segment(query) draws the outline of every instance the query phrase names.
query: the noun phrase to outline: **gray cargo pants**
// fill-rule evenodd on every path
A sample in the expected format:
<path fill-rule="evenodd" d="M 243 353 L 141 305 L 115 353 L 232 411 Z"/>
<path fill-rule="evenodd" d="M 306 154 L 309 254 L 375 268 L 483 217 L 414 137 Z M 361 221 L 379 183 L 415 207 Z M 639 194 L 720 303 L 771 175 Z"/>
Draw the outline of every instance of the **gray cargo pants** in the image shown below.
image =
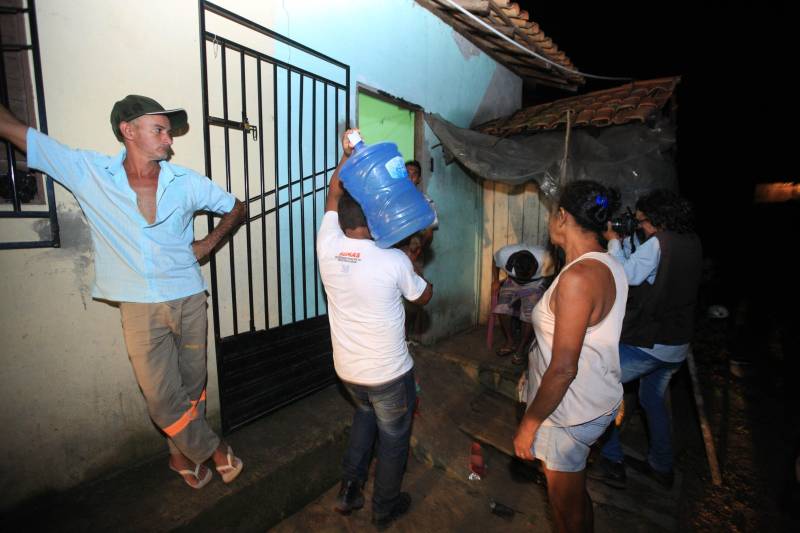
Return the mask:
<path fill-rule="evenodd" d="M 171 454 L 181 453 L 195 463 L 207 461 L 221 441 L 206 421 L 206 398 L 207 362 L 206 358 L 207 324 L 206 296 L 203 292 L 185 298 L 157 303 L 120 302 L 121 317 L 125 342 L 134 373 L 145 399 L 150 417 L 166 436 Z"/>

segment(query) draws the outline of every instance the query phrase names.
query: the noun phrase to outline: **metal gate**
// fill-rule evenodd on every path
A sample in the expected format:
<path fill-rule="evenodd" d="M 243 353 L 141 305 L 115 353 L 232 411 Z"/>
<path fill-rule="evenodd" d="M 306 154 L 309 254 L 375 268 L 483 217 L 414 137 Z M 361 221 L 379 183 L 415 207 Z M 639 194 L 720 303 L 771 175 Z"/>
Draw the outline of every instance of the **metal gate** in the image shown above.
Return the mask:
<path fill-rule="evenodd" d="M 243 200 L 248 208 L 245 226 L 210 260 L 212 303 L 223 434 L 335 381 L 325 301 L 315 254 L 316 234 L 323 213 L 328 183 L 339 158 L 339 135 L 349 124 L 349 66 L 335 60 L 216 5 L 199 0 L 206 173 Z M 213 227 L 213 217 L 208 217 L 209 232 Z"/>

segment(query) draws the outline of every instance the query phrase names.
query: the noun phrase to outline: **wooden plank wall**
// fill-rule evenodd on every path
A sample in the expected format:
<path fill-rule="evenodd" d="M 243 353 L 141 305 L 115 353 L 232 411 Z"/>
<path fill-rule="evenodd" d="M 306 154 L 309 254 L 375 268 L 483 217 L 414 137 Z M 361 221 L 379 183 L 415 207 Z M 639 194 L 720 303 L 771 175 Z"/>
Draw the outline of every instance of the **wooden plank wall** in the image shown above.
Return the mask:
<path fill-rule="evenodd" d="M 529 244 L 545 245 L 548 237 L 547 229 L 548 213 L 547 209 L 541 200 L 537 184 L 533 182 L 513 187 L 506 184 L 486 180 L 483 184 L 483 223 L 482 250 L 480 270 L 479 323 L 485 324 L 489 313 L 492 261 L 494 251 L 506 245 L 523 242 Z"/>

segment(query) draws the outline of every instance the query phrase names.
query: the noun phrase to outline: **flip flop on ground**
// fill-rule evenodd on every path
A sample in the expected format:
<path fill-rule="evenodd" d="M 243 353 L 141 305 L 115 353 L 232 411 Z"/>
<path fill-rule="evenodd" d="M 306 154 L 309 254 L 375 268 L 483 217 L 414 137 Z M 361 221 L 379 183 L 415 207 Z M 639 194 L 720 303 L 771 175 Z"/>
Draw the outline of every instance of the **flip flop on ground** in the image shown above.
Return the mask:
<path fill-rule="evenodd" d="M 516 349 L 515 347 L 509 347 L 505 346 L 496 351 L 496 355 L 500 357 L 504 357 L 512 354 L 515 353 Z"/>
<path fill-rule="evenodd" d="M 230 445 L 227 448 L 227 465 L 217 465 L 216 468 L 217 472 L 221 475 L 223 482 L 227 484 L 232 482 L 241 472 L 243 468 L 243 461 L 234 455 Z"/>
<path fill-rule="evenodd" d="M 169 466 L 170 470 L 175 472 L 182 476 L 184 482 L 192 488 L 196 489 L 200 489 L 207 485 L 211 480 L 213 476 L 211 470 L 206 468 L 205 474 L 201 479 L 200 474 L 201 464 L 196 464 L 194 470 L 186 469 L 180 469 L 173 467 L 171 463 Z M 194 482 L 190 481 L 194 477 Z"/>

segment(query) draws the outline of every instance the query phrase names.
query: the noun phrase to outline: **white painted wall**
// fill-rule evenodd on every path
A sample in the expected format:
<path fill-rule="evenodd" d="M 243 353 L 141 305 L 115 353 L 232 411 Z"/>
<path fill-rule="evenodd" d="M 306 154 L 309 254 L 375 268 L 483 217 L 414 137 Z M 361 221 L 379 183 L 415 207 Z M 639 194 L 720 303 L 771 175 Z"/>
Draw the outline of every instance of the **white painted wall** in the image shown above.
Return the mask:
<path fill-rule="evenodd" d="M 56 195 L 62 239 L 61 249 L 0 251 L 0 339 L 0 427 L 4 428 L 0 477 L 0 509 L 41 491 L 66 488 L 163 451 L 163 443 L 151 425 L 125 353 L 117 308 L 91 299 L 92 255 L 89 232 L 73 196 L 57 184 Z M 114 154 L 120 147 L 110 131 L 109 112 L 114 102 L 128 93 L 148 94 L 167 106 L 183 106 L 189 114 L 191 130 L 175 141 L 175 163 L 204 170 L 197 3 L 193 0 L 71 0 L 38 0 L 37 8 L 49 133 L 68 145 Z M 416 103 L 458 125 L 469 126 L 480 108 L 482 120 L 510 113 L 520 105 L 521 81 L 452 32 L 450 28 L 411 0 L 375 1 L 262 1 L 230 0 L 217 3 L 350 65 L 352 89 L 358 81 Z M 454 165 L 444 167 L 440 150 L 430 148 L 438 142 L 426 127 L 423 165 L 427 191 L 438 202 L 441 225 L 434 244 L 436 256 L 427 273 L 436 285 L 431 340 L 476 322 L 482 229 L 482 188 Z M 209 354 L 209 414 L 213 420 L 219 413 L 213 342 Z M 488 90 L 498 95 L 496 110 L 484 97 Z M 430 176 L 428 159 L 433 159 L 435 170 Z M 295 53 L 290 60 L 305 60 Z"/>

